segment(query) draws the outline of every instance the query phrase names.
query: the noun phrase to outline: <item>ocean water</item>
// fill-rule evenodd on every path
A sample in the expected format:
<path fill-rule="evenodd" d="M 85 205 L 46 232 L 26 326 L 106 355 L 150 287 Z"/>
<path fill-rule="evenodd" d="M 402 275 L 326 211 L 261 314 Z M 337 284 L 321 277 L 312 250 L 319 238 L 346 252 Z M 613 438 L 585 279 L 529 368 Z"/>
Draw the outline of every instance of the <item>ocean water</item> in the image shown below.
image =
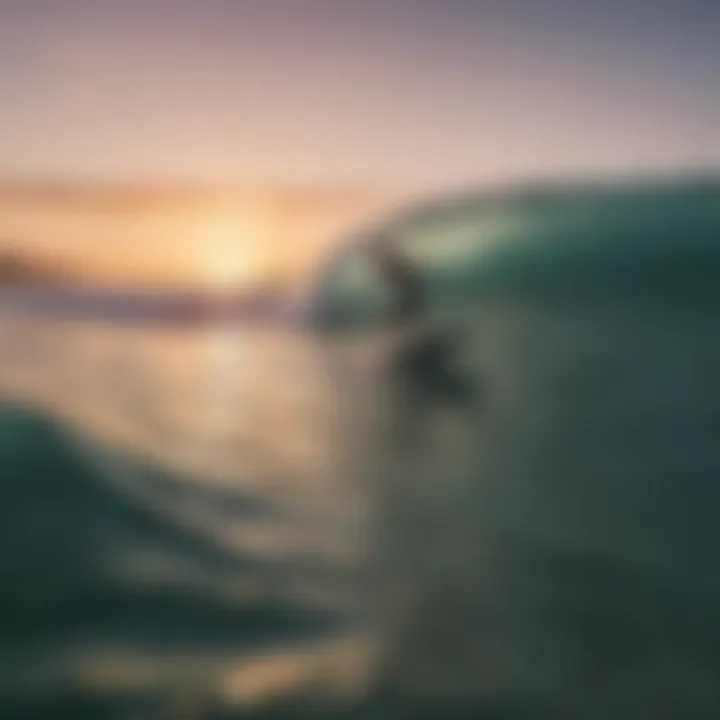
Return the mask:
<path fill-rule="evenodd" d="M 462 334 L 474 358 L 470 365 L 483 383 L 479 405 L 451 416 L 436 407 L 397 422 L 407 430 L 410 451 L 378 471 L 379 485 L 394 489 L 379 502 L 385 517 L 380 548 L 396 598 L 386 613 L 387 652 L 382 671 L 389 697 L 411 717 L 466 717 L 653 720 L 657 718 L 713 718 L 720 707 L 718 650 L 720 646 L 717 509 L 720 505 L 720 346 L 716 303 L 659 302 L 651 296 L 630 300 L 617 294 L 612 301 L 574 298 L 570 301 L 507 301 L 473 312 L 475 331 Z"/>
<path fill-rule="evenodd" d="M 243 713 L 318 683 L 330 694 L 356 693 L 365 673 L 370 636 L 366 610 L 367 493 L 343 471 L 343 437 L 353 437 L 350 375 L 337 376 L 328 348 L 297 331 L 229 326 L 175 331 L 107 323 L 62 322 L 6 313 L 0 320 L 0 608 L 0 718 L 19 717 L 210 717 L 211 712 Z"/>
<path fill-rule="evenodd" d="M 565 301 L 538 292 L 533 297 L 510 295 L 455 315 L 458 369 L 473 402 L 426 392 L 388 371 L 393 336 L 321 343 L 302 332 L 230 327 L 182 332 L 10 318 L 3 320 L 0 515 L 1 718 L 316 718 L 488 718 L 584 720 L 718 717 L 720 645 L 717 508 L 720 504 L 720 346 L 715 303 L 645 295 L 567 294 Z"/>

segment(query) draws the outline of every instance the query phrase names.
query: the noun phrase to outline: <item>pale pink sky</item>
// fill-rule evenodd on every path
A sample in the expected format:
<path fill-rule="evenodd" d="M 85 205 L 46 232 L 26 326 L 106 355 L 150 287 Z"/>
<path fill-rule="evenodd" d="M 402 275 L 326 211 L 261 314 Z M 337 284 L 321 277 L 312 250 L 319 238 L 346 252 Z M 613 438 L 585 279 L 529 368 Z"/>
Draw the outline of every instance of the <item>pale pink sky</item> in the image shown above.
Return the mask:
<path fill-rule="evenodd" d="M 0 0 L 0 151 L 3 173 L 66 176 L 232 178 L 264 182 L 385 182 L 432 187 L 508 176 L 600 170 L 710 166 L 720 161 L 720 84 L 716 79 L 720 4 L 696 0 L 289 0 Z"/>

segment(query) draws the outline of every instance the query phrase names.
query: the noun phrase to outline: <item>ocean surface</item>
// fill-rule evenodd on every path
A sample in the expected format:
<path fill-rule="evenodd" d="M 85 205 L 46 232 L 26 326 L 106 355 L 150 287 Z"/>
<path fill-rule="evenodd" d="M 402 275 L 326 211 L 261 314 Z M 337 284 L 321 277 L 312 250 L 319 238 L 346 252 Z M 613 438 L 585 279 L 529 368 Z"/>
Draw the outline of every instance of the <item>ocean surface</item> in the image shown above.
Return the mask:
<path fill-rule="evenodd" d="M 720 646 L 718 551 L 720 358 L 716 303 L 660 303 L 643 298 L 630 301 L 509 302 L 468 310 L 456 354 L 471 381 L 472 402 L 459 405 L 419 394 L 386 371 L 394 337 L 322 342 L 299 330 L 236 326 L 162 331 L 155 327 L 55 321 L 5 316 L 0 325 L 0 639 L 0 718 L 12 720 L 64 718 L 130 720 L 324 717 L 346 720 L 485 717 L 518 719 L 641 720 L 717 717 Z"/>
<path fill-rule="evenodd" d="M 0 318 L 0 626 L 0 718 L 103 718 L 208 717 L 213 712 L 246 712 L 318 683 L 330 693 L 357 693 L 368 665 L 369 625 L 365 612 L 367 492 L 343 472 L 345 438 L 352 437 L 352 382 L 334 372 L 327 347 L 292 329 L 248 328 L 236 325 L 170 330 L 113 323 L 60 321 L 5 313 Z"/>

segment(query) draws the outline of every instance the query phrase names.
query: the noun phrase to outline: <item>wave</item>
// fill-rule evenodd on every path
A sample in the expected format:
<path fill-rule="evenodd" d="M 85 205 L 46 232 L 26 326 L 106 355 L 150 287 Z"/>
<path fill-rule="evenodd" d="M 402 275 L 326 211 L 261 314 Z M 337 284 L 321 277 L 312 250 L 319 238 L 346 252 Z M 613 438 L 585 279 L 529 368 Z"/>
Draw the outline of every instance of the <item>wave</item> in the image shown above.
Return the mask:
<path fill-rule="evenodd" d="M 179 675 L 168 669 L 178 665 L 197 682 L 230 658 L 332 636 L 341 624 L 341 617 L 308 601 L 277 590 L 278 574 L 302 569 L 274 565 L 257 553 L 229 548 L 150 498 L 169 500 L 191 492 L 191 502 L 232 512 L 236 522 L 270 522 L 278 510 L 254 497 L 186 481 L 151 464 L 125 457 L 122 472 L 134 471 L 150 494 L 143 496 L 110 476 L 93 458 L 101 454 L 112 464 L 112 450 L 88 446 L 66 427 L 38 410 L 6 402 L 0 405 L 0 461 L 3 471 L 0 486 L 0 635 L 3 639 L 0 663 L 4 671 L 0 686 L 1 717 L 65 717 L 63 708 L 73 717 L 113 717 L 119 707 L 136 707 L 142 696 L 168 692 L 159 678 Z M 111 683 L 87 682 L 87 671 L 101 660 L 112 665 L 149 663 L 151 670 L 140 672 L 142 687 L 126 688 L 119 698 Z"/>

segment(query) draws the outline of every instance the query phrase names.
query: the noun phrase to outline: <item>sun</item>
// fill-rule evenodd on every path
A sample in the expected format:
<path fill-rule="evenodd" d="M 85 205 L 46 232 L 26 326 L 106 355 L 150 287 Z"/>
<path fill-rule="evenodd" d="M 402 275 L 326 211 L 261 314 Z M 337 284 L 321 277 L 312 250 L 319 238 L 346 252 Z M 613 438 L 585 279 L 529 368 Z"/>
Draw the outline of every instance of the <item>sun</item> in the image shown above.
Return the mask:
<path fill-rule="evenodd" d="M 240 249 L 218 247 L 210 248 L 203 250 L 203 275 L 207 284 L 220 291 L 246 286 L 256 279 L 257 275 L 254 264 Z"/>
<path fill-rule="evenodd" d="M 247 219 L 215 214 L 209 217 L 204 218 L 199 229 L 198 248 L 202 280 L 217 291 L 223 292 L 247 286 L 258 278 L 260 271 L 260 260 L 257 254 L 257 249 L 260 244 L 259 228 Z"/>

